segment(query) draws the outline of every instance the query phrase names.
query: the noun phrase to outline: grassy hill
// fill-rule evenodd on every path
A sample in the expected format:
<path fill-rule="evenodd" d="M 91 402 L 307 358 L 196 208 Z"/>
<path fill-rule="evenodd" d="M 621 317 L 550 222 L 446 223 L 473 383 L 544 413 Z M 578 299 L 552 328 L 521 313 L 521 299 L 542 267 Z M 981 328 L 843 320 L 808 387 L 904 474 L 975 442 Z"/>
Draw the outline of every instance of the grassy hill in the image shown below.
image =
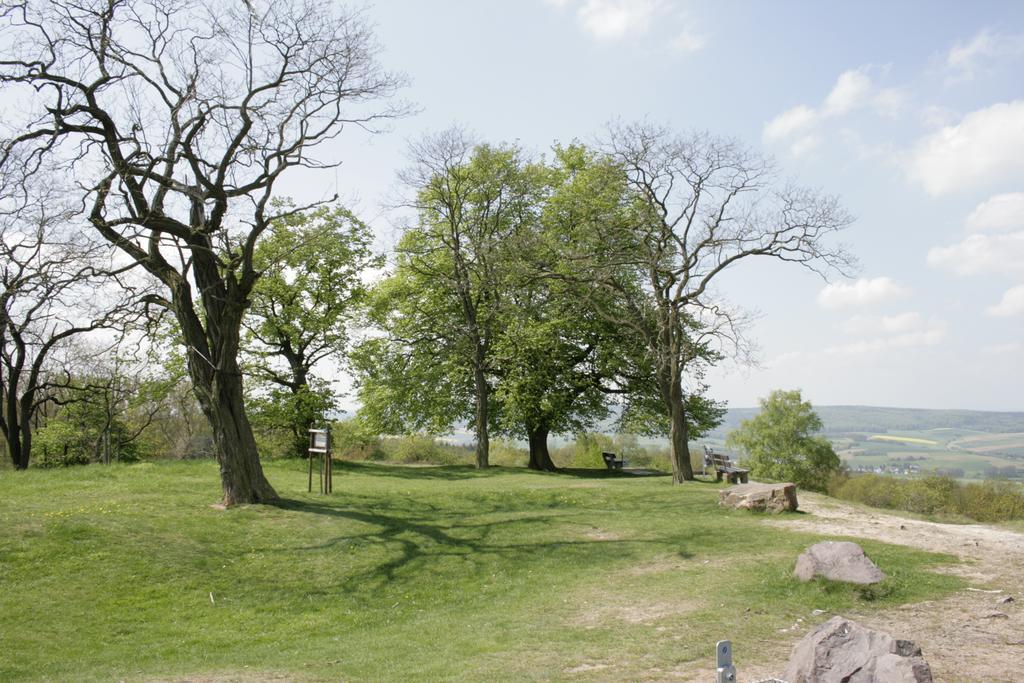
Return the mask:
<path fill-rule="evenodd" d="M 959 410 L 941 410 L 861 406 L 815 406 L 815 410 L 823 421 L 826 434 L 838 434 L 854 432 L 880 433 L 940 429 L 954 429 L 974 432 L 997 433 L 1024 432 L 1024 412 L 1006 412 Z M 735 428 L 744 420 L 757 416 L 760 408 L 733 408 L 728 410 L 723 423 L 715 432 L 722 435 Z"/>
<path fill-rule="evenodd" d="M 267 475 L 285 499 L 281 505 L 218 510 L 208 504 L 218 497 L 217 466 L 200 460 L 0 473 L 0 681 L 201 680 L 205 681 L 558 680 L 639 680 L 712 665 L 714 641 L 727 637 L 736 642 L 740 663 L 788 649 L 792 642 L 778 633 L 799 617 L 808 628 L 834 611 L 871 609 L 938 597 L 962 586 L 962 579 L 932 570 L 954 558 L 866 540 L 862 544 L 890 578 L 871 591 L 822 582 L 800 583 L 790 575 L 796 555 L 821 536 L 765 525 L 757 515 L 719 509 L 714 483 L 673 486 L 666 477 L 636 477 L 600 471 L 551 475 L 501 467 L 484 472 L 462 467 L 407 467 L 339 462 L 333 496 L 307 495 L 304 462 L 268 462 Z"/>

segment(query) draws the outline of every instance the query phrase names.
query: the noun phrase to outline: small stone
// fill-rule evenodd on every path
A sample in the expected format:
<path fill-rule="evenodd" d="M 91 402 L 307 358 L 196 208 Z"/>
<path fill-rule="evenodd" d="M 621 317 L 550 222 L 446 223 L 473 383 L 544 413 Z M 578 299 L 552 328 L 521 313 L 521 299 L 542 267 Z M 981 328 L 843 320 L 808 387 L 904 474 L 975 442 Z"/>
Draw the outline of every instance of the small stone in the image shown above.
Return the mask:
<path fill-rule="evenodd" d="M 1000 605 L 1009 604 L 1015 602 L 1015 600 L 1012 596 L 1008 596 L 1001 599 L 996 603 Z"/>
<path fill-rule="evenodd" d="M 811 616 L 819 616 L 825 613 L 825 610 L 818 609 L 814 609 L 811 614 L 813 615 Z"/>
<path fill-rule="evenodd" d="M 988 614 L 982 617 L 984 619 L 1009 619 L 1008 615 L 1002 612 L 996 611 Z"/>
<path fill-rule="evenodd" d="M 904 524 L 900 524 L 899 529 L 902 530 L 906 530 L 906 526 Z"/>

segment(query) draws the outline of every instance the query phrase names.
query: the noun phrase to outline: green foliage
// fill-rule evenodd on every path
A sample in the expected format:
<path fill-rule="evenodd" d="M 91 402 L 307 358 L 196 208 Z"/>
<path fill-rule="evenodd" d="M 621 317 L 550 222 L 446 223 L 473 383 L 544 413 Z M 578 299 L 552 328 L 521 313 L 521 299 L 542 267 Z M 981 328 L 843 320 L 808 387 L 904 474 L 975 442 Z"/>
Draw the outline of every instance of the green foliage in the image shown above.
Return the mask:
<path fill-rule="evenodd" d="M 982 522 L 996 522 L 1024 519 L 1024 490 L 1018 485 L 1004 481 L 988 481 L 980 483 L 962 483 L 945 476 L 930 476 L 908 479 L 872 474 L 844 474 L 832 476 L 829 481 L 828 492 L 835 497 L 859 502 L 876 507 L 893 509 L 927 515 L 950 516 L 961 516 Z"/>
<path fill-rule="evenodd" d="M 612 435 L 590 432 L 576 434 L 574 442 L 552 451 L 552 458 L 559 467 L 590 469 L 605 469 L 606 465 L 601 454 L 605 451 L 614 453 L 619 457 L 625 457 L 629 467 L 652 469 L 667 471 L 672 470 L 667 447 L 641 445 L 636 434 L 620 433 Z"/>
<path fill-rule="evenodd" d="M 330 385 L 322 380 L 311 378 L 307 383 L 299 386 L 295 389 L 266 384 L 263 388 L 265 393 L 257 393 L 249 398 L 248 404 L 254 425 L 260 433 L 270 432 L 279 438 L 261 438 L 263 446 L 272 449 L 268 452 L 261 449 L 263 455 L 272 457 L 304 455 L 308 439 L 308 428 L 324 424 L 325 417 L 335 406 L 335 394 Z"/>
<path fill-rule="evenodd" d="M 352 356 L 359 380 L 361 415 L 383 433 L 443 432 L 474 417 L 477 401 L 488 401 L 488 424 L 495 433 L 525 437 L 528 429 L 567 431 L 578 429 L 605 415 L 607 397 L 599 391 L 599 381 L 612 372 L 600 366 L 615 357 L 598 344 L 609 327 L 582 307 L 583 292 L 570 279 L 545 277 L 551 267 L 564 265 L 557 202 L 570 202 L 573 180 L 585 175 L 588 162 L 580 149 L 556 150 L 556 162 L 528 162 L 516 146 L 470 146 L 452 134 L 435 142 L 454 155 L 439 171 L 435 166 L 416 180 L 418 220 L 399 242 L 395 271 L 375 289 L 369 316 L 388 336 L 364 342 Z"/>
<path fill-rule="evenodd" d="M 138 447 L 128 426 L 121 416 L 109 414 L 108 407 L 99 401 L 94 401 L 87 396 L 62 406 L 58 415 L 48 420 L 44 426 L 35 433 L 33 444 L 36 465 L 45 468 L 85 464 L 101 461 L 105 447 L 109 446 L 111 461 L 132 462 L 138 459 Z"/>
<path fill-rule="evenodd" d="M 368 429 L 364 422 L 355 417 L 332 422 L 332 447 L 335 458 L 351 460 L 377 460 L 382 459 L 381 446 L 381 439 L 377 434 Z"/>
<path fill-rule="evenodd" d="M 491 373 L 493 344 L 498 333 L 501 304 L 510 279 L 510 236 L 532 216 L 532 185 L 516 147 L 471 146 L 455 131 L 413 150 L 422 157 L 412 183 L 418 215 L 415 224 L 406 231 L 398 244 L 394 272 L 375 287 L 369 308 L 369 319 L 386 335 L 366 341 L 351 356 L 360 397 L 362 418 L 381 433 L 398 434 L 419 432 L 444 433 L 457 424 L 464 423 L 474 414 L 476 402 L 487 402 L 494 379 Z"/>
<path fill-rule="evenodd" d="M 34 463 L 38 467 L 47 468 L 89 464 L 95 458 L 95 442 L 88 439 L 90 435 L 81 433 L 77 426 L 68 421 L 55 419 L 50 421 L 42 428 L 36 431 L 33 438 Z"/>
<path fill-rule="evenodd" d="M 326 681 L 435 680 L 562 680 L 580 676 L 565 671 L 584 662 L 608 661 L 598 680 L 649 680 L 652 671 L 706 670 L 715 633 L 726 633 L 738 643 L 774 642 L 802 614 L 808 630 L 835 613 L 860 612 L 941 598 L 963 588 L 963 578 L 932 571 L 957 559 L 864 540 L 863 547 L 889 577 L 876 600 L 867 603 L 855 588 L 799 582 L 792 574 L 793 559 L 818 537 L 717 506 L 717 488 L 699 483 L 679 489 L 667 477 L 561 476 L 519 470 L 336 463 L 333 495 L 306 494 L 306 462 L 278 460 L 265 463 L 267 476 L 286 500 L 280 506 L 244 506 L 226 511 L 209 508 L 219 468 L 209 460 L 142 464 L 0 475 L 0 632 L 5 635 L 0 677 L 4 682 L 221 679 Z M 639 609 L 649 610 L 653 623 L 630 618 Z"/>
<path fill-rule="evenodd" d="M 828 440 L 814 434 L 822 429 L 822 424 L 810 403 L 802 401 L 800 390 L 787 391 L 775 390 L 765 399 L 760 400 L 761 412 L 755 417 L 742 423 L 740 427 L 729 434 L 726 443 L 728 447 L 741 449 L 746 455 L 745 463 L 755 478 L 791 481 L 804 488 L 822 491 L 830 474 L 839 469 L 841 463 Z"/>
<path fill-rule="evenodd" d="M 405 464 L 461 465 L 467 465 L 472 462 L 473 452 L 472 448 L 447 444 L 427 435 L 417 434 L 383 439 L 380 450 L 383 460 L 390 462 Z"/>
<path fill-rule="evenodd" d="M 582 433 L 577 436 L 568 466 L 578 468 L 603 469 L 606 465 L 601 455 L 603 451 L 615 452 L 615 443 L 613 437 L 599 433 Z"/>
<path fill-rule="evenodd" d="M 345 207 L 336 205 L 295 212 L 274 222 L 265 238 L 256 247 L 253 264 L 261 271 L 245 321 L 250 379 L 247 387 L 254 425 L 260 428 L 292 435 L 287 452 L 298 456 L 304 453 L 307 429 L 324 421 L 337 402 L 335 393 L 329 382 L 311 375 L 318 364 L 329 359 L 340 360 L 349 340 L 349 329 L 364 303 L 368 292 L 362 278 L 365 271 L 382 266 L 383 258 L 372 251 L 373 231 Z M 276 202 L 282 212 L 293 205 L 288 200 Z"/>

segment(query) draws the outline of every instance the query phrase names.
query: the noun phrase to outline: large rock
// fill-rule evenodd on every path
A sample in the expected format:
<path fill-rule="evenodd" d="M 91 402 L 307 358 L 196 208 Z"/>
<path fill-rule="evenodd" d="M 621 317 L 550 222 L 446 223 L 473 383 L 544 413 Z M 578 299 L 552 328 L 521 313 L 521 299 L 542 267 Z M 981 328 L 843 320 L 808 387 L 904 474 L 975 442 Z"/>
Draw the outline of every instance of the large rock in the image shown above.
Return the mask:
<path fill-rule="evenodd" d="M 796 487 L 793 483 L 765 484 L 759 483 L 749 483 L 736 485 L 719 491 L 719 501 L 720 505 L 734 508 L 776 513 L 784 511 L 796 511 L 798 507 Z"/>
<path fill-rule="evenodd" d="M 814 544 L 798 557 L 794 574 L 803 581 L 808 581 L 818 575 L 831 580 L 867 585 L 877 583 L 885 579 L 885 575 L 864 553 L 860 546 L 851 542 L 840 542 L 827 541 Z"/>
<path fill-rule="evenodd" d="M 922 656 L 921 650 L 911 641 L 895 639 L 883 632 L 869 629 L 837 615 L 805 636 L 794 648 L 787 668 L 781 678 L 790 683 L 932 683 L 932 677 L 929 666 Z"/>

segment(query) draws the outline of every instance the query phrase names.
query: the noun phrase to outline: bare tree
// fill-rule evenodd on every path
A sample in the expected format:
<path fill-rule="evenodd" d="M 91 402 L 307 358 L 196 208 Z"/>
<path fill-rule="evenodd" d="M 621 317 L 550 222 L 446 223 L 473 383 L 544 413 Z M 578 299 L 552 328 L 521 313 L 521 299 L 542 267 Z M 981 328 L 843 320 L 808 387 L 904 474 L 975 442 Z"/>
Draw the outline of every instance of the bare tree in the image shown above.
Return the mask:
<path fill-rule="evenodd" d="M 49 195 L 30 200 L 21 191 L 3 196 L 4 207 L 0 215 L 0 401 L 0 431 L 15 469 L 27 469 L 31 458 L 33 432 L 40 412 L 55 390 L 65 384 L 50 366 L 51 357 L 74 337 L 103 328 L 121 328 L 139 314 L 133 303 L 135 294 L 129 283 L 120 279 L 127 268 L 113 263 L 111 246 L 71 228 L 67 222 L 72 213 Z"/>
<path fill-rule="evenodd" d="M 382 70 L 375 59 L 379 48 L 361 14 L 336 9 L 326 0 L 222 1 L 108 0 L 38 0 L 3 4 L 6 54 L 0 62 L 0 81 L 11 95 L 23 98 L 36 117 L 26 121 L 6 144 L 0 163 L 10 163 L 16 149 L 32 164 L 46 158 L 59 159 L 80 183 L 86 214 L 95 230 L 163 284 L 166 293 L 148 300 L 173 312 L 188 350 L 188 367 L 194 390 L 213 432 L 225 504 L 272 502 L 277 495 L 263 474 L 243 399 L 242 377 L 237 358 L 242 317 L 259 274 L 252 261 L 257 241 L 273 220 L 306 207 L 276 210 L 270 201 L 281 176 L 295 167 L 320 168 L 336 164 L 313 156 L 349 123 L 366 128 L 403 112 L 401 107 L 379 104 L 401 85 L 401 79 Z"/>
<path fill-rule="evenodd" d="M 781 182 L 774 163 L 731 141 L 702 134 L 682 135 L 647 124 L 612 126 L 605 148 L 626 175 L 633 193 L 631 210 L 624 212 L 625 221 L 593 225 L 605 267 L 593 273 L 594 281 L 619 292 L 629 304 L 626 316 L 616 312 L 616 321 L 633 330 L 647 345 L 664 409 L 669 419 L 674 482 L 693 479 L 688 450 L 688 396 L 701 390 L 700 377 L 707 364 L 736 344 L 740 318 L 713 293 L 712 286 L 727 269 L 749 258 L 762 256 L 800 264 L 823 275 L 851 267 L 854 259 L 840 246 L 828 244 L 829 238 L 853 222 L 836 198 Z M 621 275 L 630 271 L 643 287 L 637 291 L 634 281 Z"/>

